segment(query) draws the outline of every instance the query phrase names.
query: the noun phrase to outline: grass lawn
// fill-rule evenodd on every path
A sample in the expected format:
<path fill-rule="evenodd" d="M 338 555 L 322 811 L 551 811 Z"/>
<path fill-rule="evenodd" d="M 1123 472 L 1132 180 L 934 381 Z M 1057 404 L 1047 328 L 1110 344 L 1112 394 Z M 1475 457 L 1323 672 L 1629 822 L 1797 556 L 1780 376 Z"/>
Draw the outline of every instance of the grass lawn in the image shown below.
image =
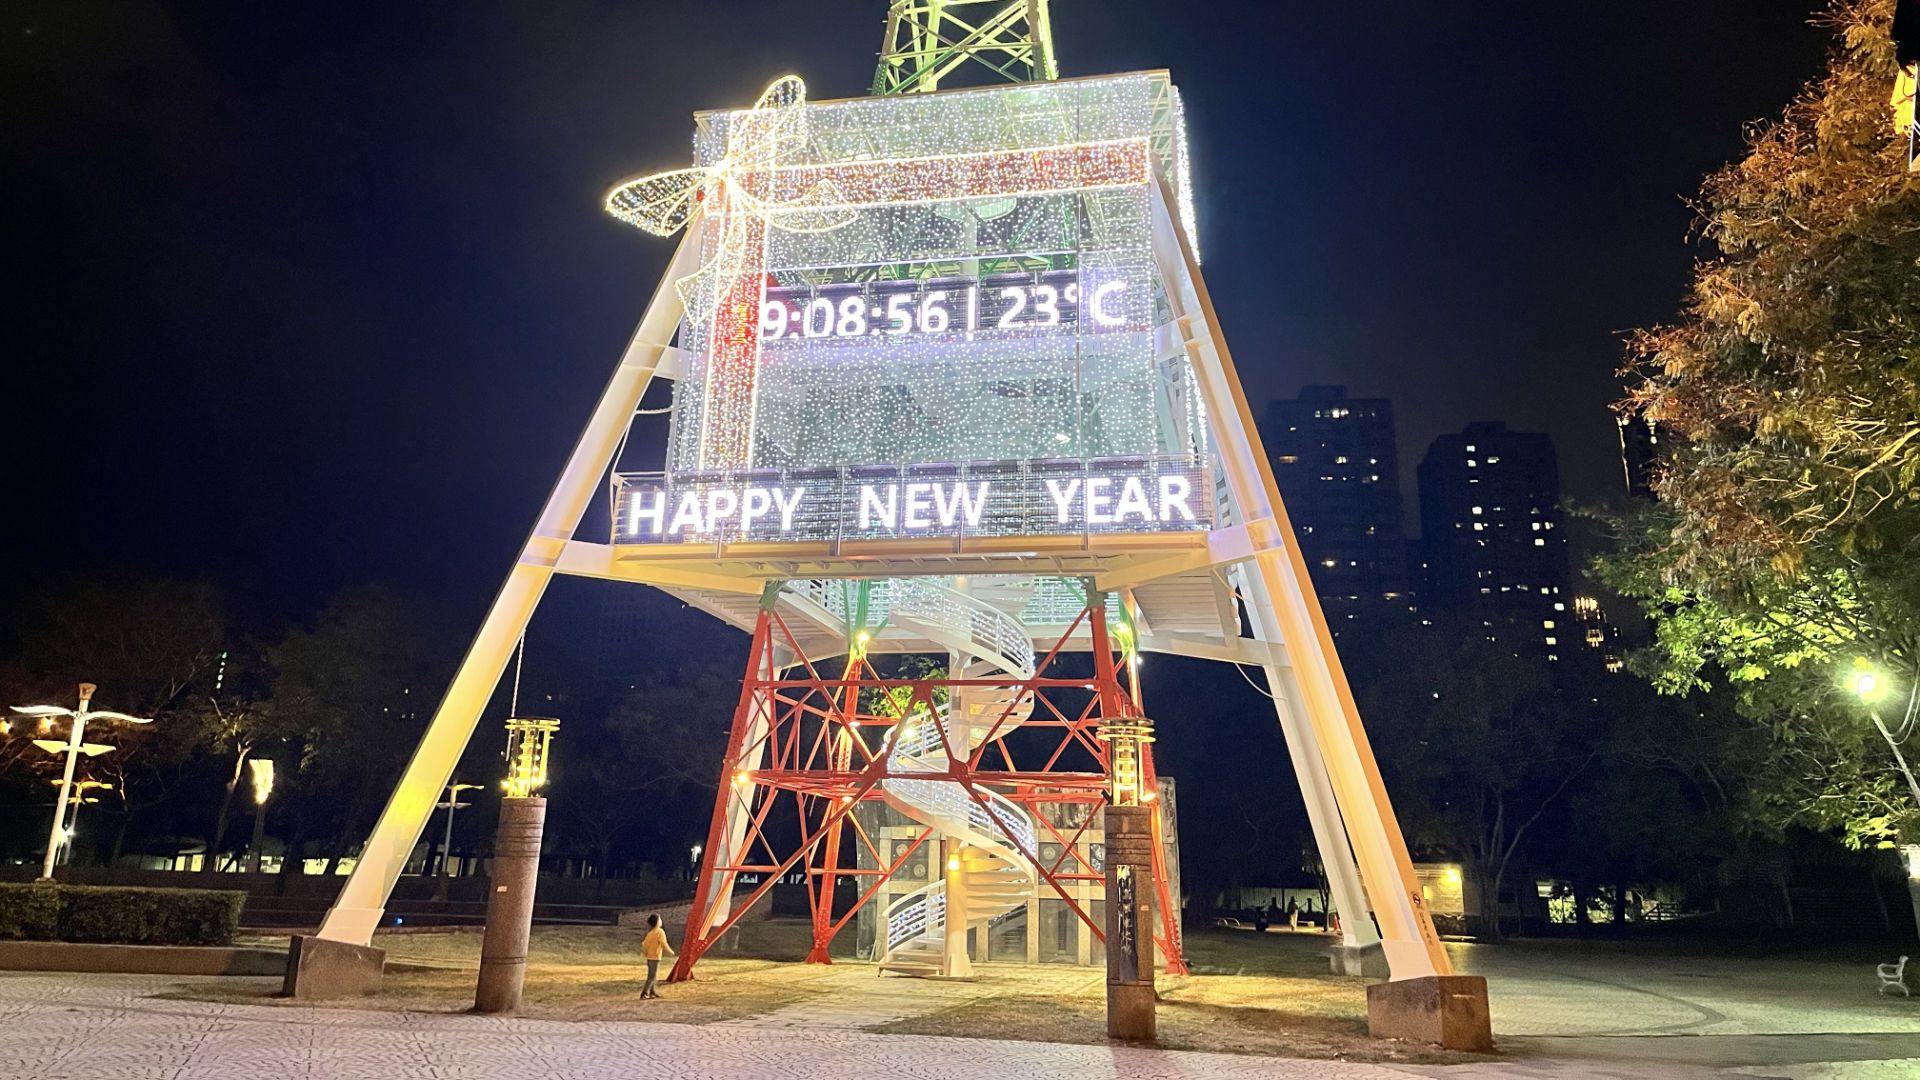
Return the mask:
<path fill-rule="evenodd" d="M 556 1020 L 629 1020 L 697 1024 L 754 1017 L 809 1000 L 856 1003 L 881 981 L 867 964 L 804 965 L 810 931 L 804 919 L 775 919 L 742 925 L 737 948 L 704 956 L 694 981 L 664 987 L 660 1000 L 640 999 L 645 967 L 638 957 L 639 930 L 604 927 L 545 927 L 534 930 L 521 1015 Z M 1160 978 L 1159 1044 L 1174 1049 L 1389 1062 L 1445 1063 L 1474 1058 L 1366 1037 L 1365 980 L 1331 975 L 1320 936 L 1209 929 L 1186 939 L 1192 976 Z M 911 996 L 925 1003 L 918 1015 L 863 1025 L 868 1031 L 1090 1044 L 1106 1043 L 1104 985 L 1092 968 L 1085 979 L 1062 980 L 1063 968 L 990 964 L 976 982 L 914 983 Z M 373 944 L 388 951 L 388 970 L 379 996 L 322 1003 L 334 1007 L 430 1012 L 462 1012 L 471 1005 L 481 937 L 469 932 L 380 933 Z M 276 1004 L 275 988 L 235 982 L 197 986 L 183 996 Z"/>
<path fill-rule="evenodd" d="M 1308 934 L 1256 934 L 1250 931 L 1210 930 L 1190 932 L 1185 941 L 1191 976 L 1159 978 L 1158 1045 L 1172 1049 L 1403 1063 L 1453 1063 L 1487 1058 L 1370 1038 L 1367 1034 L 1365 988 L 1369 980 L 1329 974 L 1324 937 Z M 1105 1044 L 1105 985 L 1096 983 L 1077 994 L 1040 996 L 1009 992 L 960 1003 L 951 1008 L 876 1027 L 875 1031 L 955 1036 L 982 1035 L 1033 1041 Z"/>

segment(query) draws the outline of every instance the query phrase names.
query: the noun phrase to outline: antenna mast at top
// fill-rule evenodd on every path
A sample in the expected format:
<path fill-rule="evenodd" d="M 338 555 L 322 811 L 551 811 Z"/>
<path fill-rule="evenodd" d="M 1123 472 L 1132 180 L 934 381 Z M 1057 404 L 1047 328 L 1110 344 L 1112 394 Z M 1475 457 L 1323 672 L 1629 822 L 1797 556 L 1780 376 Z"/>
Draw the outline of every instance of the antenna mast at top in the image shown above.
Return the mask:
<path fill-rule="evenodd" d="M 964 67 L 977 64 L 1008 82 L 1050 81 L 1059 77 L 1051 40 L 1048 0 L 891 0 L 885 34 L 871 93 L 885 95 L 936 91 L 942 79 Z"/>

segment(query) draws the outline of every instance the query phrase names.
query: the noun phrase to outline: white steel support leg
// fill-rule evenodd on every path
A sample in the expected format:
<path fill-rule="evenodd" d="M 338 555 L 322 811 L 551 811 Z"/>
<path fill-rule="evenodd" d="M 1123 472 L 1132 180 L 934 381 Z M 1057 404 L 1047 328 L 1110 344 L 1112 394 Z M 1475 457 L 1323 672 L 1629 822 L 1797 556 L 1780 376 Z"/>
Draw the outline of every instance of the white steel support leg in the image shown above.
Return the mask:
<path fill-rule="evenodd" d="M 1307 812 L 1313 837 L 1328 881 L 1334 907 L 1341 913 L 1342 945 L 1355 949 L 1379 944 L 1380 936 L 1372 921 L 1359 873 L 1320 749 L 1306 720 L 1299 688 L 1291 670 L 1267 664 L 1263 668 Z M 1241 595 L 1249 598 L 1250 613 L 1257 639 L 1268 640 L 1265 628 L 1272 626 L 1270 611 L 1264 611 L 1264 588 L 1252 567 L 1236 567 L 1230 572 Z"/>
<path fill-rule="evenodd" d="M 1411 860 L 1310 579 L 1197 263 L 1169 211 L 1170 200 L 1164 181 L 1154 194 L 1154 254 L 1172 310 L 1180 326 L 1204 402 L 1227 488 L 1258 552 L 1253 561 L 1254 610 L 1267 610 L 1273 625 L 1255 630 L 1286 647 L 1306 719 L 1318 747 L 1381 932 L 1383 951 L 1393 980 L 1451 974 L 1451 964 L 1435 932 Z"/>
<path fill-rule="evenodd" d="M 509 659 L 551 577 L 562 548 L 570 540 L 608 468 L 681 318 L 681 302 L 673 283 L 694 269 L 699 229 L 691 222 L 627 349 L 553 489 L 538 520 L 363 849 L 353 871 L 322 924 L 320 938 L 360 946 L 367 945 L 382 916 L 388 898 L 495 689 Z"/>

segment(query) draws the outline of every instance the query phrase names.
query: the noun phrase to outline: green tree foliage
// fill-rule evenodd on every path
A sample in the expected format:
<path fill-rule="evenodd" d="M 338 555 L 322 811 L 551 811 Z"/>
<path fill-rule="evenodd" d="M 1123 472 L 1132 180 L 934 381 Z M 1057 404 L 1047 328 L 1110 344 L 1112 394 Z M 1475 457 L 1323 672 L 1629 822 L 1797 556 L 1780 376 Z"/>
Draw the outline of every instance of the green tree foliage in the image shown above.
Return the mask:
<path fill-rule="evenodd" d="M 1497 936 L 1497 898 L 1531 830 L 1592 761 L 1594 750 L 1590 712 L 1561 692 L 1543 663 L 1520 658 L 1470 626 L 1416 627 L 1353 649 L 1349 669 L 1401 822 L 1415 847 L 1461 855 L 1478 888 L 1483 926 Z"/>
<path fill-rule="evenodd" d="M 1659 642 L 1646 669 L 1664 690 L 1683 692 L 1725 679 L 1743 712 L 1769 731 L 1768 780 L 1753 787 L 1777 818 L 1842 829 L 1853 844 L 1877 842 L 1919 824 L 1885 746 L 1839 683 L 1846 666 L 1863 657 L 1911 689 L 1920 677 L 1920 310 L 1920 179 L 1905 171 L 1905 142 L 1892 131 L 1886 101 L 1895 73 L 1889 30 L 1893 0 L 1837 0 L 1828 16 L 1839 37 L 1827 73 L 1807 86 L 1779 118 L 1754 129 L 1746 157 L 1707 178 L 1697 203 L 1701 231 L 1718 255 L 1700 263 L 1679 321 L 1635 335 L 1625 411 L 1658 423 L 1667 455 L 1655 483 L 1661 507 L 1620 527 L 1621 549 L 1599 568 L 1612 586 L 1642 603 L 1657 625 Z"/>
<path fill-rule="evenodd" d="M 289 778 L 304 798 L 294 824 L 296 838 L 305 839 L 330 830 L 327 858 L 334 865 L 371 825 L 370 813 L 389 790 L 408 752 L 417 742 L 451 672 L 455 655 L 445 623 L 428 605 L 392 589 L 370 586 L 347 590 L 324 607 L 310 628 L 293 629 L 268 655 L 276 680 L 267 707 L 302 749 Z"/>

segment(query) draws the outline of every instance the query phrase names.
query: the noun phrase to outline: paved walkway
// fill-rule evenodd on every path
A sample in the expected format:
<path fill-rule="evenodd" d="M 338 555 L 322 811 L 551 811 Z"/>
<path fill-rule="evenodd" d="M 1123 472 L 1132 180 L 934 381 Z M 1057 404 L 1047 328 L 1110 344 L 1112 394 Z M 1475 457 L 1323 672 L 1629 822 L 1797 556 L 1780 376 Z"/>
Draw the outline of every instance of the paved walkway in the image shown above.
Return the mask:
<path fill-rule="evenodd" d="M 685 1025 L 636 1022 L 569 1022 L 464 1015 L 222 1003 L 180 998 L 194 984 L 235 981 L 142 976 L 0 973 L 0 1080 L 533 1080 L 691 1078 L 882 1080 L 1081 1078 L 1196 1080 L 1247 1076 L 1311 1080 L 1751 1080 L 1890 1080 L 1920 1077 L 1920 1003 L 1862 993 L 1850 966 L 1781 960 L 1696 962 L 1673 958 L 1582 953 L 1578 976 L 1548 953 L 1511 948 L 1461 959 L 1495 978 L 1494 1004 L 1502 1061 L 1461 1066 L 1392 1066 L 1149 1050 L 862 1033 L 854 1028 L 951 1004 L 972 985 L 872 978 L 836 1004 L 806 1003 L 738 1024 Z"/>
<path fill-rule="evenodd" d="M 1380 1066 L 1151 1050 L 821 1031 L 636 1023 L 572 1023 L 509 1018 L 207 1003 L 155 997 L 194 980 L 149 976 L 0 974 L 0 1076 L 10 1080 L 575 1080 L 808 1080 L 1030 1080 L 1202 1080 L 1264 1077 L 1309 1080 L 1414 1080 L 1414 1074 Z"/>

